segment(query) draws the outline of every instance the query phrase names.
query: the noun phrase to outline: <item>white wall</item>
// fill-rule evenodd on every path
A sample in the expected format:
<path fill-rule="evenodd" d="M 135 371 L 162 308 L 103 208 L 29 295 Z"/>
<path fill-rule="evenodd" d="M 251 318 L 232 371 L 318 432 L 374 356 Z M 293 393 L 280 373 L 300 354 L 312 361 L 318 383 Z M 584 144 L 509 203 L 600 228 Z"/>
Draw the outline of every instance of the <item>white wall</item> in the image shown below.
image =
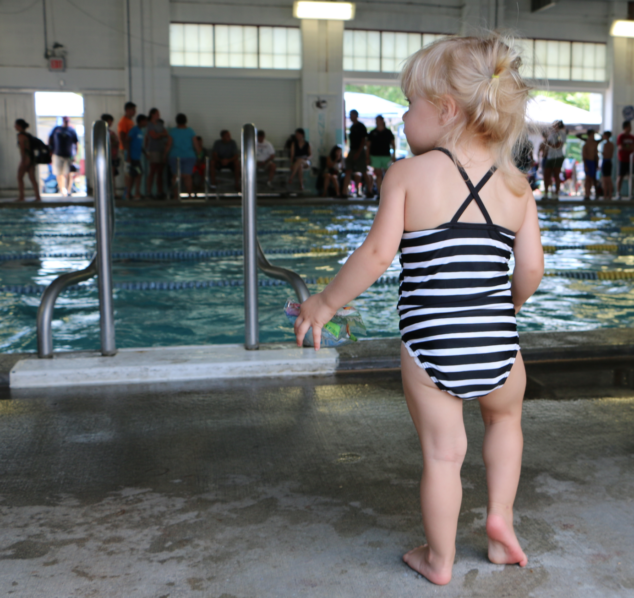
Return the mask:
<path fill-rule="evenodd" d="M 614 4 L 627 4 L 623 2 L 588 0 L 558 0 L 555 6 L 546 10 L 535 13 L 530 12 L 531 0 L 506 0 L 504 14 L 504 26 L 519 31 L 521 35 L 531 38 L 536 38 L 596 42 L 607 42 L 609 37 L 609 30 L 611 23 L 610 15 Z"/>
<path fill-rule="evenodd" d="M 282 147 L 287 137 L 297 127 L 296 102 L 298 83 L 296 79 L 253 78 L 247 79 L 223 77 L 204 77 L 175 77 L 173 83 L 175 92 L 174 97 L 175 111 L 185 113 L 189 124 L 197 134 L 203 136 L 205 147 L 210 147 L 219 137 L 220 130 L 227 128 L 240 146 L 241 126 L 249 121 L 266 132 L 268 138 L 276 148 Z"/>
<path fill-rule="evenodd" d="M 0 20 L 0 86 L 5 87 L 51 90 L 79 91 L 83 89 L 102 89 L 123 88 L 124 58 L 123 31 L 123 1 L 83 0 L 76 3 L 81 10 L 76 9 L 66 2 L 46 0 L 49 48 L 57 41 L 67 48 L 67 72 L 58 74 L 48 72 L 45 54 L 42 2 L 35 3 L 25 12 L 14 13 L 27 2 L 11 1 L 2 3 L 3 10 Z"/>
<path fill-rule="evenodd" d="M 298 21 L 292 15 L 293 0 L 233 0 L 229 3 L 225 0 L 170 0 L 171 20 L 175 22 L 238 24 L 292 26 L 298 26 Z"/>
<path fill-rule="evenodd" d="M 49 73 L 44 55 L 44 21 L 41 1 L 31 4 L 25 0 L 3 0 L 0 22 L 0 93 L 12 94 L 38 90 L 71 90 L 97 97 L 103 91 L 108 92 L 108 105 L 117 120 L 123 109 L 113 105 L 132 98 L 143 112 L 156 105 L 170 124 L 178 110 L 188 113 L 195 129 L 204 134 L 206 144 L 214 140 L 220 128 L 229 128 L 238 140 L 241 125 L 249 119 L 265 129 L 277 146 L 296 125 L 306 127 L 313 143 L 320 127 L 325 126 L 326 134 L 320 141 L 325 147 L 340 139 L 342 120 L 339 110 L 344 75 L 341 71 L 342 23 L 301 23 L 292 17 L 292 0 L 46 0 L 49 47 L 56 41 L 67 47 L 67 71 L 61 74 Z M 530 12 L 530 0 L 371 0 L 358 0 L 356 19 L 343 25 L 347 28 L 454 33 L 474 31 L 480 28 L 509 28 L 526 37 L 608 42 L 610 67 L 615 73 L 607 89 L 606 117 L 619 123 L 622 106 L 634 103 L 632 41 L 609 39 L 609 26 L 614 18 L 623 18 L 627 11 L 627 1 L 559 0 L 555 7 L 539 13 Z M 297 26 L 303 27 L 304 67 L 301 72 L 269 73 L 237 69 L 204 73 L 169 66 L 169 25 L 171 21 Z M 14 135 L 5 125 L 0 151 L 13 155 Z M 328 100 L 327 111 L 314 111 L 315 98 Z M 0 185 L 5 187 L 14 175 L 1 168 Z M 24 95 L 10 100 L 11 106 L 24 102 L 22 117 L 29 109 Z"/>

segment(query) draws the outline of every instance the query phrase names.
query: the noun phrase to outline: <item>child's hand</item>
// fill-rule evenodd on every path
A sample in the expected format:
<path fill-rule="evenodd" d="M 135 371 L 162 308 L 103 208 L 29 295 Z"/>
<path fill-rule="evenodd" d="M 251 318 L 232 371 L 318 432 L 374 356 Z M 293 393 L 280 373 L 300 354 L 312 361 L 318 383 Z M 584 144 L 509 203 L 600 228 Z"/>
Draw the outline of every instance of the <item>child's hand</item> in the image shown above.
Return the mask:
<path fill-rule="evenodd" d="M 294 328 L 298 346 L 302 347 L 304 337 L 312 326 L 315 351 L 320 349 L 321 331 L 324 325 L 328 323 L 336 313 L 336 310 L 327 305 L 323 298 L 323 294 L 319 293 L 308 298 L 305 302 L 301 304 L 300 313 L 295 321 Z"/>

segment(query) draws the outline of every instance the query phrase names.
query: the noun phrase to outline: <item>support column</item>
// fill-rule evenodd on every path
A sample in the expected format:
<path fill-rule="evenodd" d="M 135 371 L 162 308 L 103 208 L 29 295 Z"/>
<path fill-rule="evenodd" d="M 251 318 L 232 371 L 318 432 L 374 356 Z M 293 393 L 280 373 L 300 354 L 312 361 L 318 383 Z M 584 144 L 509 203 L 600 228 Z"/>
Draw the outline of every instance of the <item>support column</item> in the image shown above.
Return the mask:
<path fill-rule="evenodd" d="M 335 143 L 342 144 L 344 139 L 343 96 L 343 37 L 344 25 L 343 21 L 325 20 L 305 20 L 301 21 L 303 63 L 301 85 L 301 122 L 311 144 L 315 163 L 320 155 L 326 155 Z"/>
<path fill-rule="evenodd" d="M 621 132 L 621 126 L 623 119 L 622 111 L 625 106 L 634 104 L 634 38 L 609 37 L 607 51 L 607 67 L 610 84 L 605 96 L 603 126 L 604 130 L 612 130 L 615 136 Z M 609 27 L 614 19 L 627 19 L 627 2 L 613 2 L 609 23 Z"/>
<path fill-rule="evenodd" d="M 125 80 L 126 98 L 137 104 L 138 113 L 146 113 L 153 107 L 158 107 L 167 123 L 173 120 L 172 108 L 171 75 L 169 60 L 169 35 L 170 13 L 169 0 L 124 0 L 124 22 L 126 53 L 125 60 Z"/>

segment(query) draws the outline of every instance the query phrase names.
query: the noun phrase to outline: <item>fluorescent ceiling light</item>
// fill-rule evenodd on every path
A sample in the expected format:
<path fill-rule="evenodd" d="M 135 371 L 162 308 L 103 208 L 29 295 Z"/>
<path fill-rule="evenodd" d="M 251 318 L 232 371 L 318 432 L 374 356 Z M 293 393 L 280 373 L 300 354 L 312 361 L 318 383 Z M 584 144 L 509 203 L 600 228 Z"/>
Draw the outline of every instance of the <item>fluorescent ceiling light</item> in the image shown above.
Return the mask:
<path fill-rule="evenodd" d="M 314 1 L 300 0 L 294 2 L 293 9 L 293 13 L 294 17 L 302 19 L 344 20 L 350 20 L 354 18 L 355 10 L 355 4 L 348 2 Z"/>
<path fill-rule="evenodd" d="M 634 21 L 630 20 L 615 20 L 612 25 L 610 33 L 612 36 L 619 37 L 634 37 Z"/>

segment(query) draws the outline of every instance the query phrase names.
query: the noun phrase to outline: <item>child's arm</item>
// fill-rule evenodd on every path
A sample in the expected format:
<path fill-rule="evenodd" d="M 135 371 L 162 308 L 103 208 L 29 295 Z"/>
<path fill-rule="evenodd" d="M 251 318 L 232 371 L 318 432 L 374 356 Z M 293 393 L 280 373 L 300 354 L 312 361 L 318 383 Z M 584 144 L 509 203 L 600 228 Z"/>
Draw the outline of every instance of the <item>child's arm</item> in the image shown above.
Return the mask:
<path fill-rule="evenodd" d="M 404 209 L 405 191 L 401 184 L 406 165 L 397 163 L 389 169 L 383 183 L 379 209 L 371 229 L 365 241 L 349 258 L 331 283 L 320 293 L 312 296 L 301 305 L 301 311 L 295 323 L 295 331 L 298 345 L 302 346 L 303 338 L 312 326 L 315 350 L 319 350 L 321 338 L 321 329 L 333 316 L 337 310 L 362 293 L 378 279 L 391 264 L 398 251 L 404 228 Z"/>
<path fill-rule="evenodd" d="M 525 302 L 538 288 L 544 272 L 544 262 L 536 203 L 531 194 L 529 195 L 524 221 L 515 238 L 514 249 L 515 264 L 511 288 L 512 298 L 517 314 Z"/>

